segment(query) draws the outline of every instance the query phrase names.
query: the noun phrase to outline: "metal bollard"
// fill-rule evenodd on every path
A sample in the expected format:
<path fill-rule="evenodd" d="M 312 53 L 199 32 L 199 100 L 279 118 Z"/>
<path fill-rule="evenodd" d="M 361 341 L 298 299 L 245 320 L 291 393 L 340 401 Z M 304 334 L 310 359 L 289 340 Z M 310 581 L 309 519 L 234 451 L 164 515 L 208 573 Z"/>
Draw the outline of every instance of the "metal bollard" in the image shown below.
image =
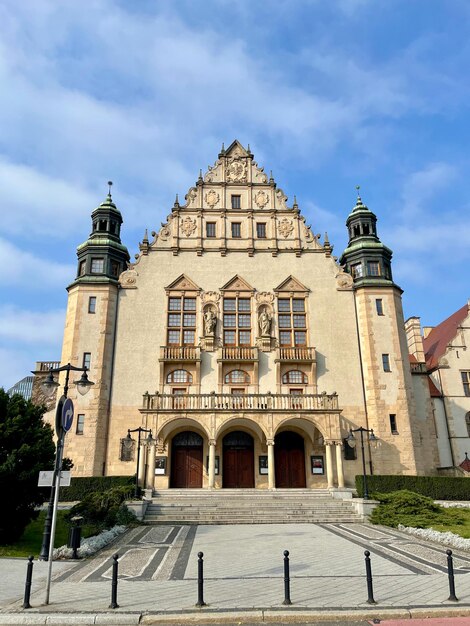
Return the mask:
<path fill-rule="evenodd" d="M 284 591 L 285 597 L 283 603 L 285 605 L 290 605 L 292 604 L 290 596 L 290 583 L 289 560 L 289 551 L 285 549 L 284 553 Z"/>
<path fill-rule="evenodd" d="M 112 577 L 112 582 L 111 603 L 108 608 L 114 609 L 119 608 L 117 601 L 117 597 L 118 575 L 118 560 L 119 556 L 117 553 L 113 556 Z"/>
<path fill-rule="evenodd" d="M 31 589 L 32 583 L 33 567 L 33 563 L 34 557 L 29 555 L 28 559 L 27 572 L 25 587 L 24 598 L 22 608 L 27 609 L 31 608 L 30 601 Z"/>
<path fill-rule="evenodd" d="M 367 584 L 368 596 L 367 603 L 372 604 L 377 604 L 373 596 L 373 587 L 372 574 L 370 557 L 370 553 L 367 549 L 364 553 L 365 557 L 366 572 Z"/>
<path fill-rule="evenodd" d="M 448 600 L 451 601 L 458 602 L 458 598 L 456 597 L 455 590 L 454 572 L 453 563 L 452 550 L 448 549 L 446 552 L 447 556 L 448 575 L 449 583 L 449 588 L 450 594 Z"/>
<path fill-rule="evenodd" d="M 203 598 L 203 586 L 204 582 L 203 575 L 203 552 L 198 552 L 198 600 L 195 607 L 201 607 L 206 605 Z"/>

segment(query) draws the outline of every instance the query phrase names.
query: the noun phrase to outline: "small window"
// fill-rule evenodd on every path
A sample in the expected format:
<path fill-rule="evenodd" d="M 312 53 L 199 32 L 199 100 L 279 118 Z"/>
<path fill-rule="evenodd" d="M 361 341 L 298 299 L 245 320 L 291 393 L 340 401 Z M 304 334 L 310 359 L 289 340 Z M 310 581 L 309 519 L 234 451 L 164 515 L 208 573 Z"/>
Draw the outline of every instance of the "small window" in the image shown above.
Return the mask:
<path fill-rule="evenodd" d="M 377 315 L 382 316 L 384 315 L 383 304 L 383 300 L 381 299 L 377 299 L 375 300 L 376 306 Z"/>
<path fill-rule="evenodd" d="M 265 239 L 266 237 L 266 223 L 257 223 L 256 228 L 257 226 L 257 237 L 260 239 Z"/>
<path fill-rule="evenodd" d="M 117 277 L 119 276 L 120 272 L 120 264 L 116 261 L 111 261 L 111 272 L 112 276 Z"/>
<path fill-rule="evenodd" d="M 81 276 L 85 275 L 86 271 L 86 261 L 84 260 L 80 262 L 79 267 L 79 276 Z"/>
<path fill-rule="evenodd" d="M 360 227 L 359 225 L 355 225 L 353 228 L 354 236 L 360 236 Z"/>
<path fill-rule="evenodd" d="M 179 345 L 180 341 L 180 331 L 178 330 L 169 330 L 168 333 L 168 345 Z"/>
<path fill-rule="evenodd" d="M 369 235 L 370 233 L 370 228 L 369 224 L 363 224 L 363 234 L 365 235 Z"/>
<path fill-rule="evenodd" d="M 107 221 L 105 220 L 99 220 L 99 231 L 106 231 L 107 229 Z"/>
<path fill-rule="evenodd" d="M 241 207 L 241 196 L 239 195 L 231 195 L 231 208 L 234 209 L 240 209 Z"/>
<path fill-rule="evenodd" d="M 91 260 L 91 273 L 96 274 L 103 273 L 104 271 L 104 259 L 100 258 L 95 258 Z"/>
<path fill-rule="evenodd" d="M 467 431 L 467 436 L 470 437 L 470 411 L 466 413 L 465 419 Z"/>
<path fill-rule="evenodd" d="M 224 345 L 229 346 L 234 346 L 235 344 L 235 331 L 228 330 L 224 330 Z"/>
<path fill-rule="evenodd" d="M 207 222 L 206 225 L 206 237 L 209 238 L 215 238 L 216 236 L 216 223 L 214 222 Z"/>
<path fill-rule="evenodd" d="M 363 271 L 362 264 L 358 263 L 351 266 L 351 273 L 354 279 L 355 278 L 359 278 L 363 276 Z"/>
<path fill-rule="evenodd" d="M 225 375 L 225 383 L 232 384 L 249 384 L 250 380 L 249 374 L 242 370 L 232 370 Z"/>
<path fill-rule="evenodd" d="M 232 238 L 241 238 L 241 223 L 233 222 L 232 221 L 231 226 Z"/>
<path fill-rule="evenodd" d="M 85 368 L 87 368 L 89 371 L 91 364 L 91 353 L 85 352 L 83 355 L 82 367 Z"/>
<path fill-rule="evenodd" d="M 354 447 L 350 446 L 347 438 L 343 438 L 343 456 L 344 460 L 355 460 L 357 457 L 356 446 Z"/>
<path fill-rule="evenodd" d="M 398 433 L 397 427 L 396 414 L 391 414 L 389 415 L 390 423 L 390 427 L 391 433 L 397 435 Z"/>
<path fill-rule="evenodd" d="M 307 379 L 307 375 L 303 372 L 299 370 L 290 370 L 283 375 L 282 380 L 283 384 L 307 384 L 308 380 Z"/>
<path fill-rule="evenodd" d="M 196 298 L 184 298 L 184 311 L 196 311 Z"/>
<path fill-rule="evenodd" d="M 375 261 L 368 261 L 367 263 L 368 275 L 371 276 L 380 276 L 380 266 L 379 262 Z"/>
<path fill-rule="evenodd" d="M 249 331 L 239 331 L 239 344 L 242 345 L 248 345 L 248 347 L 251 343 L 251 332 Z"/>
<path fill-rule="evenodd" d="M 172 311 L 180 311 L 181 309 L 181 298 L 174 298 L 170 297 L 169 302 L 169 310 Z"/>
<path fill-rule="evenodd" d="M 97 298 L 93 296 L 91 296 L 89 297 L 88 306 L 88 313 L 93 314 L 96 312 L 96 304 Z"/>
<path fill-rule="evenodd" d="M 76 429 L 76 434 L 79 435 L 83 435 L 84 433 L 84 427 L 85 415 L 83 414 L 78 414 L 77 416 Z"/>
<path fill-rule="evenodd" d="M 192 375 L 188 371 L 181 369 L 175 370 L 169 373 L 167 377 L 167 383 L 172 383 L 183 384 L 181 383 L 192 384 Z"/>
<path fill-rule="evenodd" d="M 390 359 L 389 354 L 382 354 L 383 370 L 385 372 L 391 372 L 390 363 Z"/>
<path fill-rule="evenodd" d="M 470 371 L 463 371 L 462 370 L 461 375 L 463 386 L 464 395 L 468 397 L 470 397 Z"/>

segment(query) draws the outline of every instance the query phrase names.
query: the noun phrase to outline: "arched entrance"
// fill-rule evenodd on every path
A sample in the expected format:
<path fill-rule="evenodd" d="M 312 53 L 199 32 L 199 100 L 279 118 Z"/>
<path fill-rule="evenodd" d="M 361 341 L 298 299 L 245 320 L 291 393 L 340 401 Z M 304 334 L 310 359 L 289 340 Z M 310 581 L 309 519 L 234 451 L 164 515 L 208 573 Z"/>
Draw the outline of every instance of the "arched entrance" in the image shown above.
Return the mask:
<path fill-rule="evenodd" d="M 241 431 L 235 431 L 226 435 L 223 439 L 223 487 L 228 488 L 254 488 L 254 442 L 252 437 L 248 433 Z"/>
<path fill-rule="evenodd" d="M 202 488 L 203 464 L 203 438 L 198 434 L 192 431 L 185 431 L 176 435 L 172 441 L 172 457 L 170 483 L 170 487 L 177 488 Z"/>
<path fill-rule="evenodd" d="M 283 431 L 275 436 L 275 473 L 276 487 L 281 488 L 306 488 L 305 460 L 304 441 L 302 436 L 292 431 Z"/>

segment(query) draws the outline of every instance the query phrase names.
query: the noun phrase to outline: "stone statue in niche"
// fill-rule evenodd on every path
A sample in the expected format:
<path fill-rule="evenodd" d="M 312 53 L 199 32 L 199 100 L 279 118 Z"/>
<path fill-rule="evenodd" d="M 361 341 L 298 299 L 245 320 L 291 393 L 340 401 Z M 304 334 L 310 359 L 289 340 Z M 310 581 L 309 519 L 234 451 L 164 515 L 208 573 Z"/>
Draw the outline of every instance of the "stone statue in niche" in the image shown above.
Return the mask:
<path fill-rule="evenodd" d="M 217 320 L 216 315 L 212 309 L 208 308 L 204 314 L 204 336 L 210 336 L 214 337 L 215 333 L 216 325 Z"/>
<path fill-rule="evenodd" d="M 268 312 L 264 309 L 260 314 L 258 320 L 261 336 L 270 336 L 271 334 L 272 319 Z"/>

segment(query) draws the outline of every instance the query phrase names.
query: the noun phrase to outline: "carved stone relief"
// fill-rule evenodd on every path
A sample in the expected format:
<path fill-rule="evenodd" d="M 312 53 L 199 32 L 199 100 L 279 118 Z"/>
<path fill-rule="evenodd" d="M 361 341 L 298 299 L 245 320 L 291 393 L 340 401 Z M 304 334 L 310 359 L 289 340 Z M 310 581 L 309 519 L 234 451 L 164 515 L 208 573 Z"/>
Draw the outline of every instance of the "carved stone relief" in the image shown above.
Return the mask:
<path fill-rule="evenodd" d="M 278 232 L 285 238 L 286 238 L 291 234 L 294 229 L 294 227 L 292 223 L 292 220 L 288 220 L 287 218 L 283 218 L 279 223 L 278 228 Z"/>
<path fill-rule="evenodd" d="M 352 289 L 353 285 L 353 279 L 351 275 L 345 272 L 341 272 L 337 274 L 336 278 L 337 290 L 348 290 Z"/>
<path fill-rule="evenodd" d="M 263 209 L 267 206 L 269 200 L 268 196 L 264 191 L 260 190 L 255 196 L 255 202 L 258 207 L 258 208 Z"/>
<path fill-rule="evenodd" d="M 218 193 L 214 190 L 209 190 L 205 195 L 205 199 L 208 206 L 212 209 L 218 204 L 220 197 Z"/>
<path fill-rule="evenodd" d="M 189 207 L 194 204 L 197 198 L 197 189 L 193 187 L 188 191 L 188 192 L 185 197 L 186 203 L 185 207 Z"/>
<path fill-rule="evenodd" d="M 255 182 L 267 183 L 268 182 L 268 178 L 266 174 L 264 172 L 264 168 L 258 166 L 257 162 L 253 162 L 252 173 L 254 183 Z"/>
<path fill-rule="evenodd" d="M 169 225 L 167 224 L 162 223 L 161 226 L 162 226 L 160 231 L 158 235 L 159 239 L 163 241 L 167 241 L 171 235 L 171 231 Z"/>
<path fill-rule="evenodd" d="M 239 158 L 234 158 L 229 160 L 226 169 L 226 178 L 228 182 L 246 182 L 247 174 L 246 160 Z"/>
<path fill-rule="evenodd" d="M 206 292 L 202 292 L 201 295 L 201 300 L 204 304 L 209 303 L 218 303 L 220 299 L 220 295 L 218 292 L 212 291 L 208 291 Z"/>
<path fill-rule="evenodd" d="M 122 288 L 137 288 L 137 278 L 138 274 L 135 269 L 129 269 L 120 274 L 119 282 Z"/>
<path fill-rule="evenodd" d="M 255 294 L 255 298 L 258 304 L 261 305 L 266 304 L 271 305 L 274 301 L 274 294 L 269 292 L 258 292 Z"/>
<path fill-rule="evenodd" d="M 185 218 L 181 220 L 181 229 L 184 234 L 188 237 L 195 232 L 196 228 L 197 228 L 196 224 L 196 220 L 191 219 L 190 215 L 185 217 Z"/>
<path fill-rule="evenodd" d="M 277 207 L 278 208 L 287 208 L 286 205 L 287 197 L 282 190 L 283 189 L 278 189 L 276 193 Z"/>

